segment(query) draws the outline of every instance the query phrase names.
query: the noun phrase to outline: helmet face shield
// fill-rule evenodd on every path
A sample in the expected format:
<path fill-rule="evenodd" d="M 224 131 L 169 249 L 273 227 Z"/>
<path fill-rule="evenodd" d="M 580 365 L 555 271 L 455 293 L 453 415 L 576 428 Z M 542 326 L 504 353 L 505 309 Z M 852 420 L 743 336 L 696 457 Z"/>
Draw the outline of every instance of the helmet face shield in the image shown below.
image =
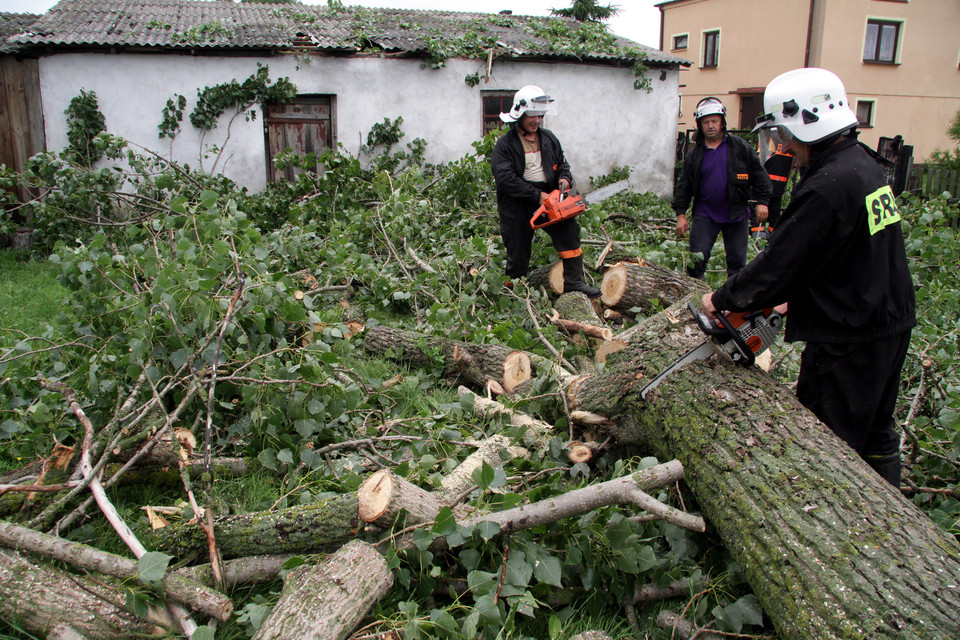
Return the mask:
<path fill-rule="evenodd" d="M 815 68 L 803 68 L 784 73 L 772 80 L 764 92 L 765 113 L 757 118 L 757 124 L 753 130 L 776 127 L 802 143 L 813 144 L 855 127 L 859 121 L 851 109 L 842 83 L 838 77 L 828 70 Z"/>
<path fill-rule="evenodd" d="M 512 106 L 509 112 L 499 114 L 503 122 L 510 123 L 518 121 L 524 115 L 535 117 L 549 115 L 555 115 L 557 112 L 554 104 L 554 100 L 539 87 L 533 85 L 529 85 L 519 90 L 515 95 Z"/>

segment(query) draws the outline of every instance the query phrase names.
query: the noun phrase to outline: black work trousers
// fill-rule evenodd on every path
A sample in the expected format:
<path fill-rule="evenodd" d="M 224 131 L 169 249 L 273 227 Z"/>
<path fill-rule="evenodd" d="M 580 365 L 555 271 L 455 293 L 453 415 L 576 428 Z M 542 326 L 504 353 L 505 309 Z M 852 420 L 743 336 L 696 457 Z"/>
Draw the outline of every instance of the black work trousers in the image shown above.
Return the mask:
<path fill-rule="evenodd" d="M 706 216 L 694 214 L 690 230 L 689 249 L 691 253 L 699 253 L 703 254 L 703 259 L 692 264 L 687 268 L 688 275 L 695 278 L 703 279 L 712 250 L 718 236 L 722 233 L 726 256 L 727 276 L 736 275 L 746 264 L 749 229 L 749 218 L 745 217 L 740 221 L 725 223 L 719 223 Z"/>
<path fill-rule="evenodd" d="M 528 274 L 534 234 L 535 230 L 531 228 L 529 219 L 515 218 L 500 216 L 500 231 L 507 255 L 505 273 L 510 278 L 524 277 Z M 542 228 L 552 239 L 553 245 L 562 258 L 580 256 L 580 233 L 579 226 L 575 217 L 561 222 Z"/>
<path fill-rule="evenodd" d="M 876 459 L 899 453 L 900 436 L 893 416 L 898 395 L 901 370 L 909 347 L 911 330 L 890 337 L 863 343 L 842 343 L 808 342 L 802 356 L 797 388 L 797 398 L 838 436 L 845 441 L 864 459 Z"/>

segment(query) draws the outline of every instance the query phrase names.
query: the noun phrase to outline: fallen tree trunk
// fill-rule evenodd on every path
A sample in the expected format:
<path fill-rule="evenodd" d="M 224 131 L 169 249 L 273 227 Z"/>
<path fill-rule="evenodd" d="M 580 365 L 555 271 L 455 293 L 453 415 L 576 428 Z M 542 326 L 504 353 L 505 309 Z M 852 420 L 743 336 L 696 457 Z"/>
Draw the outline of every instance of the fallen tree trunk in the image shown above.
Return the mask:
<path fill-rule="evenodd" d="M 224 558 L 240 557 L 253 555 L 311 553 L 339 546 L 355 537 L 358 523 L 356 494 L 344 494 L 312 504 L 277 510 L 216 517 L 214 523 L 218 547 Z M 179 523 L 152 531 L 149 539 L 154 549 L 178 556 L 208 549 L 206 536 L 197 523 Z"/>
<path fill-rule="evenodd" d="M 805 640 L 843 638 L 960 638 L 960 545 L 878 475 L 795 399 L 793 393 L 758 369 L 738 367 L 720 356 L 694 363 L 674 372 L 643 400 L 640 395 L 646 382 L 703 338 L 680 304 L 647 320 L 625 349 L 611 354 L 601 375 L 581 376 L 566 389 L 571 407 L 608 416 L 612 422 L 604 429 L 620 441 L 643 446 L 662 459 L 678 458 L 686 470 L 685 479 L 704 513 L 744 571 L 753 590 L 782 638 Z"/>
<path fill-rule="evenodd" d="M 139 580 L 140 569 L 138 563 L 127 558 L 95 549 L 86 545 L 0 521 L 0 544 L 63 561 L 80 568 L 119 578 Z M 228 620 L 233 612 L 233 603 L 227 596 L 177 575 L 168 574 L 160 581 L 166 596 L 222 621 Z"/>
<path fill-rule="evenodd" d="M 123 601 L 123 592 L 82 576 L 71 575 L 56 569 L 31 563 L 15 551 L 0 549 L 0 618 L 17 625 L 30 633 L 68 637 L 71 631 L 75 636 L 109 640 L 151 635 L 158 630 L 157 625 L 169 627 L 170 621 L 165 619 L 149 620 L 141 618 L 115 603 Z"/>
<path fill-rule="evenodd" d="M 318 565 L 301 565 L 287 576 L 281 597 L 273 611 L 254 636 L 254 640 L 340 640 L 348 635 L 378 600 L 392 588 L 393 578 L 386 561 L 372 546 L 358 540 L 345 545 Z"/>
<path fill-rule="evenodd" d="M 364 333 L 364 346 L 368 351 L 383 356 L 390 351 L 415 366 L 425 367 L 442 364 L 444 376 L 451 380 L 462 377 L 482 387 L 486 387 L 490 379 L 496 382 L 508 393 L 514 391 L 517 386 L 531 378 L 531 363 L 529 355 L 524 352 L 499 345 L 479 345 L 382 326 L 368 328 Z"/>

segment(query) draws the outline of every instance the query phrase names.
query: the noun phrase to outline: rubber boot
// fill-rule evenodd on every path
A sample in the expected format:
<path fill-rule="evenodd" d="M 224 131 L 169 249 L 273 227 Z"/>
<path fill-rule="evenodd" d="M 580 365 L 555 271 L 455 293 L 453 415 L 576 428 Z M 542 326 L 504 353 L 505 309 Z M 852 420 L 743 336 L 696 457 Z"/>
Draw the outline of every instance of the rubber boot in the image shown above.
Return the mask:
<path fill-rule="evenodd" d="M 865 460 L 881 477 L 899 490 L 901 478 L 901 461 L 900 452 L 891 455 L 879 457 L 866 457 Z"/>
<path fill-rule="evenodd" d="M 583 259 L 581 255 L 576 257 L 563 259 L 564 293 L 576 291 L 582 292 L 590 298 L 595 298 L 601 296 L 601 291 L 586 284 L 583 280 Z"/>

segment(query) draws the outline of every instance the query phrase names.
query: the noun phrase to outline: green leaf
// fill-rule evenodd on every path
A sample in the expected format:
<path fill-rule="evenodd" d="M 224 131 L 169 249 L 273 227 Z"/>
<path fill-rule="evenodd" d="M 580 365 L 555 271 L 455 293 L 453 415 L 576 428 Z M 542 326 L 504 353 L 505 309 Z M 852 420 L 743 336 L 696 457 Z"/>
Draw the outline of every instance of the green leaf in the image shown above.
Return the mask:
<path fill-rule="evenodd" d="M 279 468 L 276 451 L 272 449 L 265 449 L 260 451 L 257 457 L 259 462 L 266 468 L 275 471 Z"/>
<path fill-rule="evenodd" d="M 501 528 L 498 524 L 487 521 L 482 521 L 475 526 L 475 529 L 483 540 L 489 540 L 500 534 Z"/>
<path fill-rule="evenodd" d="M 139 571 L 141 580 L 147 583 L 157 583 L 161 581 L 166 573 L 167 567 L 172 557 L 166 554 L 155 552 L 148 552 L 141 557 L 138 562 Z"/>
<path fill-rule="evenodd" d="M 498 606 L 494 601 L 493 594 L 487 594 L 475 600 L 475 608 L 480 614 L 481 622 L 485 624 L 494 625 L 500 625 L 502 622 L 501 612 Z"/>
<path fill-rule="evenodd" d="M 562 587 L 562 566 L 561 561 L 557 558 L 544 552 L 540 555 L 534 563 L 534 575 L 540 582 L 557 587 Z"/>
<path fill-rule="evenodd" d="M 485 491 L 495 479 L 496 474 L 492 466 L 485 461 L 483 461 L 480 467 L 473 471 L 472 478 L 473 482 L 478 485 L 481 491 Z"/>
<path fill-rule="evenodd" d="M 0 437 L 8 437 L 20 431 L 22 427 L 21 424 L 13 420 L 8 419 L 1 423 L 0 424 Z"/>
<path fill-rule="evenodd" d="M 216 636 L 216 630 L 213 628 L 205 625 L 197 628 L 197 629 L 190 637 L 191 640 L 215 640 Z"/>
<path fill-rule="evenodd" d="M 446 506 L 443 506 L 436 517 L 431 530 L 435 536 L 446 536 L 457 532 L 457 524 L 452 509 Z"/>

